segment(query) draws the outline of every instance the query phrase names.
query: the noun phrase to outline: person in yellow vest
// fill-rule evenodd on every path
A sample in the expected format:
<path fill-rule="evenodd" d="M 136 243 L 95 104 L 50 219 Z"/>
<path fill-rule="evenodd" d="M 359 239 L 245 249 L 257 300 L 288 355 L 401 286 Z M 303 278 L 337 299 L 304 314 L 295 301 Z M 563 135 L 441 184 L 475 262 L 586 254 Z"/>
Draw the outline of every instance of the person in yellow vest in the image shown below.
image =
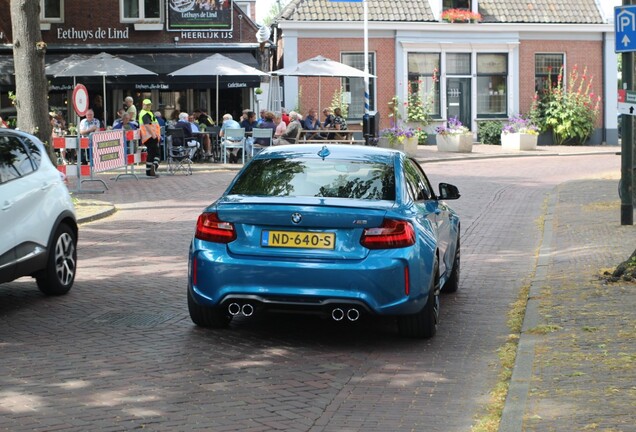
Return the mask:
<path fill-rule="evenodd" d="M 142 145 L 146 146 L 147 150 L 146 175 L 150 177 L 158 177 L 158 171 L 160 159 L 159 154 L 159 145 L 161 130 L 156 118 L 152 110 L 152 103 L 150 99 L 143 99 L 143 106 L 139 113 L 139 121 Z"/>

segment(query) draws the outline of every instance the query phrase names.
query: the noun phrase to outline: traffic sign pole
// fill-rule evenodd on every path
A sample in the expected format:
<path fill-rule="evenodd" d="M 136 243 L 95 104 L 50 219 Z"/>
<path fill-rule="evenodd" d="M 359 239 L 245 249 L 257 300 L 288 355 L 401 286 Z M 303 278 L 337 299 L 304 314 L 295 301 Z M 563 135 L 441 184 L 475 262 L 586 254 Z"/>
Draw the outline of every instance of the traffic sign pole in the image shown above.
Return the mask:
<path fill-rule="evenodd" d="M 621 201 L 621 225 L 633 225 L 634 205 L 634 199 L 633 195 L 634 187 L 634 180 L 633 165 L 634 157 L 633 152 L 634 150 L 633 115 L 621 115 L 622 124 L 621 151 L 621 179 L 619 193 Z M 631 15 L 624 15 L 625 10 L 620 10 L 617 6 L 616 11 L 615 19 L 617 47 L 616 52 L 622 52 L 623 76 L 623 85 L 627 93 L 634 90 L 634 48 L 627 49 L 627 44 L 631 39 L 628 33 L 631 31 L 633 37 L 633 31 L 636 21 Z M 628 6 L 632 4 L 632 0 L 623 0 L 623 5 Z M 618 46 L 622 43 L 622 49 Z"/>

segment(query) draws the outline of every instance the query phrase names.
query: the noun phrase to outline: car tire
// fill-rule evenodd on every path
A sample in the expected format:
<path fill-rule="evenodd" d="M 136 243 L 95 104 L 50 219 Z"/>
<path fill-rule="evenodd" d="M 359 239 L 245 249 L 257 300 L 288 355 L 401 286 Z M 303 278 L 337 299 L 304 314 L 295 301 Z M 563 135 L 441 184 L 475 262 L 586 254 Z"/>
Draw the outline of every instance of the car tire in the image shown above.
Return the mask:
<path fill-rule="evenodd" d="M 453 266 L 451 274 L 449 278 L 444 285 L 441 291 L 444 293 L 453 293 L 457 291 L 459 287 L 460 277 L 461 259 L 460 238 L 458 237 L 457 241 L 457 245 L 453 262 Z"/>
<path fill-rule="evenodd" d="M 72 228 L 65 224 L 61 224 L 57 229 L 52 240 L 48 253 L 46 269 L 41 271 L 36 274 L 36 280 L 39 290 L 46 295 L 62 295 L 68 293 L 73 284 L 76 272 L 77 260 L 77 237 Z"/>
<path fill-rule="evenodd" d="M 436 334 L 439 317 L 439 272 L 437 259 L 434 263 L 434 277 L 429 292 L 429 296 L 426 305 L 418 312 L 414 314 L 398 317 L 398 327 L 400 335 L 407 337 L 423 339 L 430 338 Z"/>
<path fill-rule="evenodd" d="M 229 324 L 232 318 L 227 311 L 217 307 L 211 307 L 199 305 L 194 299 L 190 290 L 188 290 L 187 300 L 188 298 L 188 308 L 191 320 L 198 326 L 208 328 L 226 328 Z"/>

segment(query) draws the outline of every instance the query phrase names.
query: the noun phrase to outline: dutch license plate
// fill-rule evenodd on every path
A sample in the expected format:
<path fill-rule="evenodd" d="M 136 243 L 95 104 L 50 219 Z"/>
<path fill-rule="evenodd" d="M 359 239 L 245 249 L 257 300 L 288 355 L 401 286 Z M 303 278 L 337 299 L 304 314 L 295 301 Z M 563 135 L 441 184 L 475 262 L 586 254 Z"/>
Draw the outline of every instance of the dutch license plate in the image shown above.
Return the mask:
<path fill-rule="evenodd" d="M 304 232 L 290 231 L 273 231 L 265 230 L 262 232 L 261 245 L 265 247 L 307 248 L 318 249 L 334 249 L 335 243 L 335 233 L 329 233 Z"/>

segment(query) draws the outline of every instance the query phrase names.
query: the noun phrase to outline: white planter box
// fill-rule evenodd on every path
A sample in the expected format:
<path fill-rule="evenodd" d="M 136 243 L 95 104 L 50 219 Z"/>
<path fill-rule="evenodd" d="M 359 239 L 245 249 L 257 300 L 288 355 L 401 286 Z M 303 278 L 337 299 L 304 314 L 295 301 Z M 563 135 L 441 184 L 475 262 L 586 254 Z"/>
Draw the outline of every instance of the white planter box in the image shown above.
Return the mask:
<path fill-rule="evenodd" d="M 417 137 L 412 137 L 405 140 L 401 143 L 390 144 L 387 138 L 380 138 L 378 141 L 378 147 L 388 148 L 401 151 L 405 153 L 410 156 L 416 156 L 417 152 L 418 145 L 417 141 Z"/>
<path fill-rule="evenodd" d="M 472 152 L 473 140 L 472 134 L 450 135 L 445 135 L 439 134 L 436 136 L 436 140 L 438 151 L 445 152 L 460 152 L 467 153 Z"/>
<path fill-rule="evenodd" d="M 529 134 L 513 133 L 509 133 L 507 134 L 501 134 L 501 143 L 502 149 L 507 150 L 515 151 L 536 150 L 537 147 L 538 135 Z"/>

